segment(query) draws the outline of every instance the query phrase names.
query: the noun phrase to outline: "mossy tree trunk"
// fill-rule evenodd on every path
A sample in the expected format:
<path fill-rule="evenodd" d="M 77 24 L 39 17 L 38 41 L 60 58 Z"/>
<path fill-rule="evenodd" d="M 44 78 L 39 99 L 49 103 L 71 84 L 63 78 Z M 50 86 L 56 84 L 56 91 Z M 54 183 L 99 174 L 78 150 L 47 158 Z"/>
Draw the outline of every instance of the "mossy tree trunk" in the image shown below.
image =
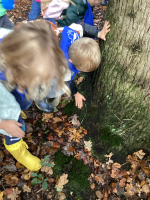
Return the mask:
<path fill-rule="evenodd" d="M 107 8 L 106 19 L 111 23 L 111 32 L 108 34 L 106 42 L 99 41 L 102 54 L 102 61 L 94 76 L 94 98 L 96 103 L 106 108 L 104 113 L 103 120 L 99 120 L 100 127 L 108 127 L 113 134 L 122 137 L 123 141 L 122 145 L 119 146 L 120 150 L 124 145 L 128 148 L 143 148 L 150 149 L 150 76 L 150 0 L 110 0 Z"/>

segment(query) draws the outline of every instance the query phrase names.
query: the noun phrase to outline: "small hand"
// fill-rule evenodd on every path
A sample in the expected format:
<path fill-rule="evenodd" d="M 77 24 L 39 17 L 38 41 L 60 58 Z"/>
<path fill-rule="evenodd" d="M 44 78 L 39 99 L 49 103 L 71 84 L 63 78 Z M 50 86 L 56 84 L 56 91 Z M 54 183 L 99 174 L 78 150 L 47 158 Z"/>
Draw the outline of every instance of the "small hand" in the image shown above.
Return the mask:
<path fill-rule="evenodd" d="M 82 95 L 78 92 L 74 95 L 75 97 L 75 104 L 80 110 L 83 106 L 83 99 L 85 101 L 86 100 L 83 95 Z"/>
<path fill-rule="evenodd" d="M 105 41 L 106 41 L 106 37 L 107 33 L 110 31 L 109 27 L 110 29 L 110 25 L 108 21 L 105 21 L 103 29 L 98 33 L 98 38 L 100 38 Z"/>
<path fill-rule="evenodd" d="M 0 129 L 2 129 L 7 133 L 12 136 L 15 137 L 21 138 L 25 136 L 25 134 L 20 127 L 22 127 L 22 124 L 18 122 L 17 122 L 14 120 L 3 120 L 3 118 L 0 124 Z"/>

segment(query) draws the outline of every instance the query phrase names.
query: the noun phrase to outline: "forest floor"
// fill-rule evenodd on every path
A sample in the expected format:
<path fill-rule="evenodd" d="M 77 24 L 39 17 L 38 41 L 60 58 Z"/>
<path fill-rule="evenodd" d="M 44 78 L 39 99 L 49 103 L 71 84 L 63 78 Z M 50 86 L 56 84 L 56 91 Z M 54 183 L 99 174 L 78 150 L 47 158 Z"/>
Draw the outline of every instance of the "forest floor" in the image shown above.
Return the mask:
<path fill-rule="evenodd" d="M 100 160 L 97 156 L 98 153 L 101 154 L 101 149 L 107 149 L 108 145 L 99 144 L 97 152 L 94 143 L 92 145 L 92 140 L 98 140 L 97 136 L 91 135 L 95 130 L 94 122 L 97 105 L 93 104 L 91 120 L 93 120 L 93 126 L 88 127 L 88 124 L 84 123 L 88 114 L 87 109 L 88 102 L 84 104 L 84 114 L 80 115 L 80 111 L 78 109 L 79 117 L 77 117 L 74 102 L 69 100 L 64 95 L 54 113 L 48 114 L 43 113 L 33 104 L 25 113 L 27 117 L 25 120 L 26 126 L 26 136 L 24 140 L 28 145 L 30 152 L 41 159 L 42 169 L 35 173 L 28 170 L 14 159 L 8 151 L 4 148 L 2 138 L 0 136 L 0 200 L 45 200 L 49 199 L 68 200 L 92 200 L 101 199 L 106 200 L 110 199 L 114 200 L 129 199 L 146 199 L 150 200 L 150 157 L 141 150 L 138 151 L 127 156 L 125 163 L 120 164 L 112 160 L 112 155 L 111 151 Z M 16 0 L 16 6 L 14 10 L 8 12 L 10 19 L 16 24 L 27 19 L 31 6 L 31 0 Z M 97 17 L 95 20 L 95 24 L 100 30 L 103 26 L 105 16 L 106 6 L 98 6 L 95 7 L 95 13 Z M 80 84 L 85 82 L 84 74 L 80 73 L 75 80 L 80 91 Z M 116 145 L 120 138 L 113 138 L 110 133 L 109 137 Z M 86 129 L 91 129 L 89 137 Z M 103 130 L 105 134 L 107 130 Z"/>

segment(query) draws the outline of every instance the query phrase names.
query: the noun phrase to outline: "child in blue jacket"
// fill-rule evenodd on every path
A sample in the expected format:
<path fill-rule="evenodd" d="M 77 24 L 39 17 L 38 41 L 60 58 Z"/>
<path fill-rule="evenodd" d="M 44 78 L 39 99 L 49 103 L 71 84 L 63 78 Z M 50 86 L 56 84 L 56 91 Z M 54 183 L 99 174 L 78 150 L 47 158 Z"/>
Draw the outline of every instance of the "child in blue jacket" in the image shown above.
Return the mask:
<path fill-rule="evenodd" d="M 96 38 L 101 38 L 102 40 L 106 40 L 106 36 L 109 31 L 110 31 L 109 26 L 110 28 L 109 22 L 106 21 L 102 30 L 101 31 L 97 30 L 97 28 L 84 23 L 81 25 L 77 24 L 73 24 L 69 27 L 65 26 L 64 28 L 58 28 L 54 31 L 60 39 L 60 47 L 64 53 L 65 56 L 68 62 L 69 67 L 71 75 L 71 76 L 70 80 L 65 83 L 70 86 L 72 96 L 74 96 L 75 100 L 75 105 L 79 108 L 81 109 L 83 105 L 83 101 L 85 101 L 85 97 L 79 93 L 75 84 L 73 80 L 77 73 L 81 72 L 79 71 L 86 72 L 90 72 L 95 70 L 99 67 L 101 59 L 101 56 L 99 46 L 96 41 L 91 38 L 87 38 L 90 37 Z M 47 98 L 43 101 L 36 102 L 37 107 L 43 111 L 46 112 L 52 112 L 49 108 L 48 98 L 52 98 L 56 96 L 56 98 L 61 99 L 57 96 L 63 94 L 61 91 L 59 94 L 54 94 L 55 89 L 55 85 L 54 85 L 49 92 Z"/>

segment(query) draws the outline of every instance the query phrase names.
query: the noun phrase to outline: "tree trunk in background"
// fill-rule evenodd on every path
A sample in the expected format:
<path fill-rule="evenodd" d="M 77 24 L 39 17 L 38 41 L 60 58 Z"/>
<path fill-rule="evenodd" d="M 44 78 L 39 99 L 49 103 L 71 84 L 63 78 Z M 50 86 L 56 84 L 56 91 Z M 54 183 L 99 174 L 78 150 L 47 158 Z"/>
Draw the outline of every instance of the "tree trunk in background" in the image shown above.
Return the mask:
<path fill-rule="evenodd" d="M 98 105 L 106 109 L 104 113 L 103 119 L 99 121 L 99 127 L 108 127 L 113 134 L 122 137 L 123 141 L 119 148 L 120 151 L 123 146 L 130 148 L 143 148 L 150 149 L 150 0 L 109 0 L 106 13 L 106 19 L 111 23 L 111 32 L 108 34 L 106 42 L 99 41 L 102 54 L 102 61 L 100 66 L 94 76 L 94 98 Z"/>

